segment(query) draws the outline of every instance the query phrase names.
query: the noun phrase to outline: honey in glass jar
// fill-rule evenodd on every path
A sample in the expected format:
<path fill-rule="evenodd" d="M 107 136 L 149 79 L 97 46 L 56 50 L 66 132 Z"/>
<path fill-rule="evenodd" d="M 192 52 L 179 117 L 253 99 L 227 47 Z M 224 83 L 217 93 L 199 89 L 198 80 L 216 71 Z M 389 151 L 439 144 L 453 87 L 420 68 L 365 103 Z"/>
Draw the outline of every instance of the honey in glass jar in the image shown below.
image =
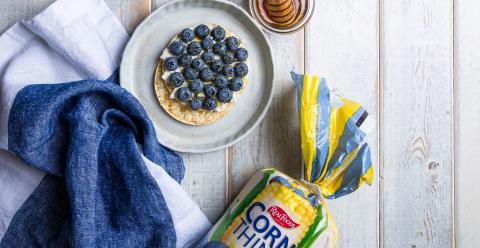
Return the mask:
<path fill-rule="evenodd" d="M 292 33 L 302 28 L 310 18 L 313 12 L 315 0 L 250 0 L 250 9 L 254 18 L 266 29 L 278 33 Z"/>

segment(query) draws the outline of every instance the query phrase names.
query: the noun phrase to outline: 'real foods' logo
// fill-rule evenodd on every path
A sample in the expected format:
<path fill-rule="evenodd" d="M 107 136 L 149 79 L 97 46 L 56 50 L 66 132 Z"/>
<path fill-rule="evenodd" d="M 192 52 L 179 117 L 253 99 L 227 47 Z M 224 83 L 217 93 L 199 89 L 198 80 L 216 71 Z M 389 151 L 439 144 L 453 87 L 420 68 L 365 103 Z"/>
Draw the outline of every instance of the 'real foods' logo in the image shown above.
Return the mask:
<path fill-rule="evenodd" d="M 268 212 L 276 223 L 285 228 L 289 229 L 293 229 L 299 226 L 300 225 L 293 220 L 292 220 L 288 214 L 281 208 L 277 206 L 273 206 L 268 208 Z"/>
<path fill-rule="evenodd" d="M 235 240 L 235 247 L 254 248 L 264 248 L 268 247 L 275 248 L 296 248 L 297 246 L 292 239 L 296 239 L 297 234 L 290 232 L 290 229 L 298 226 L 281 208 L 273 206 L 268 208 L 261 202 L 253 202 L 246 210 L 245 215 L 240 217 L 240 222 L 237 222 L 237 225 L 231 227 L 233 231 L 231 238 Z"/>

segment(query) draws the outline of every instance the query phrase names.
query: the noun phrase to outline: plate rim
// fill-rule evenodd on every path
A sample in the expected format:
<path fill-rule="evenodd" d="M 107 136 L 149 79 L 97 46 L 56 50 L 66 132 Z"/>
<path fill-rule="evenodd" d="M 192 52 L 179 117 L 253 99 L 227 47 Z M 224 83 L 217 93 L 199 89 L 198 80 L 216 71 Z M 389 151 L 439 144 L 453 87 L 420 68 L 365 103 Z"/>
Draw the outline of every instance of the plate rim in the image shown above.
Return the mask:
<path fill-rule="evenodd" d="M 227 1 L 217 0 L 177 0 L 163 4 L 160 6 L 146 17 L 135 29 L 125 47 L 123 52 L 119 70 L 120 86 L 130 92 L 135 98 L 136 96 L 123 86 L 127 85 L 122 78 L 126 78 L 126 70 L 125 55 L 131 50 L 136 37 L 147 22 L 151 21 L 156 13 L 161 11 L 169 6 L 183 2 L 197 4 L 200 2 L 214 2 L 217 4 L 223 5 L 237 9 L 251 22 L 259 32 L 267 47 L 267 51 L 270 56 L 267 58 L 272 66 L 271 84 L 271 88 L 268 93 L 268 98 L 264 108 L 261 111 L 257 119 L 249 126 L 235 138 L 220 145 L 215 145 L 210 148 L 192 148 L 180 147 L 163 142 L 159 136 L 157 131 L 160 127 L 155 122 L 150 119 L 155 129 L 156 137 L 160 144 L 174 151 L 186 153 L 204 153 L 218 151 L 232 146 L 242 140 L 254 130 L 265 117 L 271 105 L 275 87 L 275 61 L 273 52 L 267 36 L 262 28 L 248 13 L 248 12 L 236 4 Z M 148 116 L 148 113 L 142 103 L 142 105 Z"/>

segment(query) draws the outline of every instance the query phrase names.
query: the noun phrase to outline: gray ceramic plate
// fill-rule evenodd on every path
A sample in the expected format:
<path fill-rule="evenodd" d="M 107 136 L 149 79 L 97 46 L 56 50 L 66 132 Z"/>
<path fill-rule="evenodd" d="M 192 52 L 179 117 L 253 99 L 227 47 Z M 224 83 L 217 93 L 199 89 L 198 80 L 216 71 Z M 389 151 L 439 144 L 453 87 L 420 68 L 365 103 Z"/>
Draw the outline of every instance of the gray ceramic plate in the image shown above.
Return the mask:
<path fill-rule="evenodd" d="M 258 125 L 263 118 L 271 102 L 273 91 L 274 73 L 272 52 L 266 37 L 260 28 L 244 10 L 226 1 L 208 0 L 197 0 L 193 1 L 176 1 L 160 7 L 147 18 L 135 31 L 125 49 L 120 69 L 120 85 L 130 91 L 143 105 L 155 125 L 159 141 L 164 145 L 176 151 L 197 153 L 218 150 L 232 145 L 243 138 Z M 204 126 L 193 126 L 181 123 L 169 116 L 159 104 L 154 91 L 153 82 L 154 73 L 161 53 L 173 36 L 179 33 L 183 28 L 197 25 L 203 23 L 209 23 L 221 25 L 242 39 L 244 45 L 249 52 L 249 83 L 232 110 L 222 119 L 215 123 Z"/>

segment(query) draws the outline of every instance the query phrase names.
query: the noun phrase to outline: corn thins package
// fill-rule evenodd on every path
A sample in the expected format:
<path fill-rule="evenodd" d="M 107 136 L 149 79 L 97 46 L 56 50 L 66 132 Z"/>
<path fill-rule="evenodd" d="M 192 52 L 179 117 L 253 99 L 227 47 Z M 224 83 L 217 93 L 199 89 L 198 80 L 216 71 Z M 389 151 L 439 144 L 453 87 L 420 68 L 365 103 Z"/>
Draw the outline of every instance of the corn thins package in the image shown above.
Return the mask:
<path fill-rule="evenodd" d="M 371 124 L 367 111 L 355 102 L 332 93 L 328 88 L 325 80 L 316 76 L 296 74 L 292 72 L 292 78 L 298 87 L 298 101 L 301 129 L 301 148 L 304 161 L 305 180 L 296 180 L 275 169 L 265 169 L 258 172 L 251 178 L 225 213 L 199 244 L 199 248 L 227 247 L 232 248 L 246 247 L 251 248 L 260 248 L 335 247 L 338 236 L 334 220 L 327 207 L 325 199 L 334 199 L 348 194 L 358 189 L 363 182 L 372 183 L 374 174 L 369 146 L 365 141 L 366 131 Z"/>

